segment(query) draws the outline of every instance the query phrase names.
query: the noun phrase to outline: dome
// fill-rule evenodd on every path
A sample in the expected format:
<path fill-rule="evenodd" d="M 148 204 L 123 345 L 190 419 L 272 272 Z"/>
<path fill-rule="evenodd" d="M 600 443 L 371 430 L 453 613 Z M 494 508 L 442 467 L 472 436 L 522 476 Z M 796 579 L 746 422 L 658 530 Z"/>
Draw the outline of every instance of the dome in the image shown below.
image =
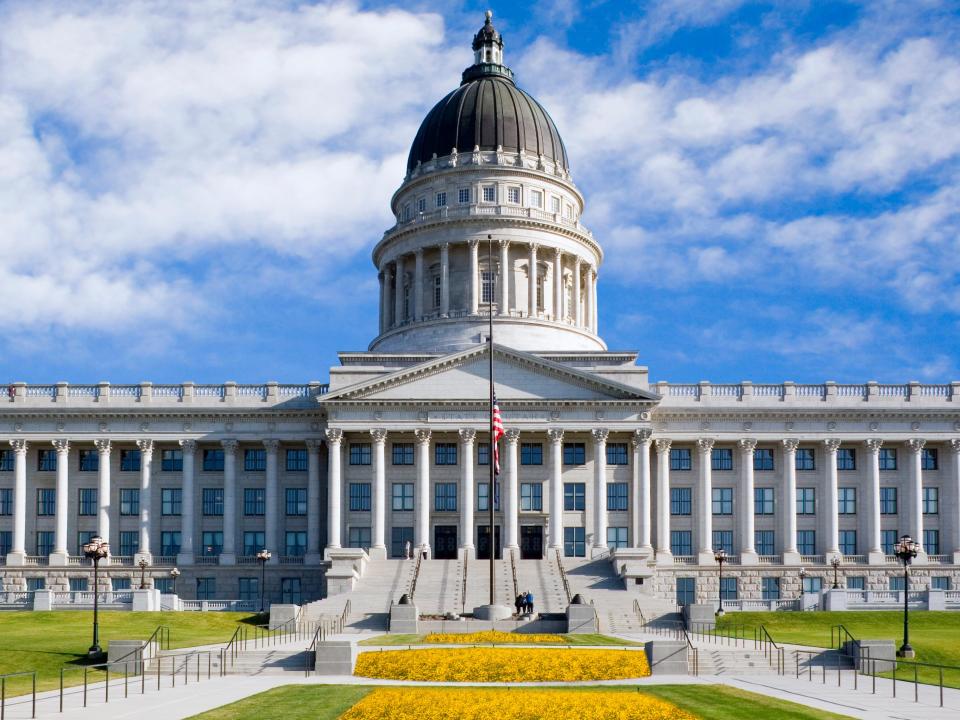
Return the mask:
<path fill-rule="evenodd" d="M 536 100 L 515 85 L 510 69 L 502 64 L 502 38 L 493 27 L 489 15 L 485 24 L 474 39 L 475 64 L 464 71 L 462 84 L 433 107 L 422 122 L 409 153 L 407 170 L 412 171 L 421 162 L 450 155 L 455 148 L 458 153 L 473 152 L 477 147 L 484 151 L 524 152 L 535 157 L 542 155 L 569 172 L 567 153 L 562 140 L 551 117 Z"/>

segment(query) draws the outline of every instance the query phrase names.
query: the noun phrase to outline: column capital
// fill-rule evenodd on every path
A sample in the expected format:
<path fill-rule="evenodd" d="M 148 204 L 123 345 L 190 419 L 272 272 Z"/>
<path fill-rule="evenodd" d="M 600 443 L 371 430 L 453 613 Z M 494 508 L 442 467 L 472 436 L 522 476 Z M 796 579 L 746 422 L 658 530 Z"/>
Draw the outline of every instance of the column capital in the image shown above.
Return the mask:
<path fill-rule="evenodd" d="M 926 443 L 926 439 L 916 438 L 912 438 L 907 441 L 907 447 L 910 452 L 914 454 L 919 454 L 923 449 Z"/>
<path fill-rule="evenodd" d="M 415 250 L 415 255 L 418 259 L 422 259 L 424 254 L 424 247 L 420 247 Z"/>
<path fill-rule="evenodd" d="M 327 428 L 325 431 L 328 443 L 332 445 L 336 445 L 340 444 L 343 438 L 343 430 L 339 428 Z"/>
<path fill-rule="evenodd" d="M 672 439 L 668 438 L 658 438 L 654 441 L 658 454 L 663 454 L 669 452 L 671 448 L 672 443 Z"/>
<path fill-rule="evenodd" d="M 419 428 L 414 431 L 417 441 L 420 445 L 425 445 L 429 444 L 431 438 L 432 432 L 429 428 Z"/>
<path fill-rule="evenodd" d="M 13 439 L 9 440 L 9 444 L 16 454 L 21 455 L 26 453 L 28 446 L 28 442 L 23 439 Z"/>
<path fill-rule="evenodd" d="M 154 446 L 154 441 L 151 439 L 142 439 L 136 441 L 137 446 L 141 452 L 142 456 L 148 459 L 152 457 Z"/>
<path fill-rule="evenodd" d="M 197 445 L 197 441 L 193 439 L 183 439 L 178 441 L 178 443 L 184 453 L 192 454 L 196 452 Z"/>
<path fill-rule="evenodd" d="M 95 439 L 94 443 L 100 455 L 105 455 L 109 456 L 111 451 L 111 441 L 108 439 Z"/>
<path fill-rule="evenodd" d="M 469 246 L 471 251 L 476 251 L 478 247 L 479 243 L 479 240 L 475 238 L 468 240 L 468 244 Z"/>
<path fill-rule="evenodd" d="M 229 438 L 231 439 L 224 439 L 220 441 L 221 445 L 227 453 L 235 453 L 237 449 L 239 444 L 237 439 Z"/>
<path fill-rule="evenodd" d="M 318 452 L 322 444 L 322 440 L 315 438 L 309 438 L 305 440 L 305 444 L 308 452 Z"/>
<path fill-rule="evenodd" d="M 65 454 L 69 452 L 70 444 L 69 440 L 65 439 L 58 439 L 51 441 L 58 454 Z"/>
<path fill-rule="evenodd" d="M 741 438 L 737 443 L 740 450 L 745 453 L 753 453 L 755 449 L 758 441 L 754 438 Z"/>
<path fill-rule="evenodd" d="M 369 431 L 371 436 L 373 440 L 376 444 L 384 444 L 387 436 L 387 430 L 384 428 L 374 428 Z"/>
<path fill-rule="evenodd" d="M 827 439 L 823 441 L 823 443 L 825 448 L 828 453 L 836 453 L 839 448 L 841 444 L 841 439 Z"/>
<path fill-rule="evenodd" d="M 459 430 L 459 435 L 461 439 L 464 443 L 473 443 L 476 437 L 476 430 L 472 428 L 464 428 Z"/>
<path fill-rule="evenodd" d="M 437 245 L 437 247 L 443 252 L 447 252 L 449 251 L 450 243 L 448 242 L 443 242 Z"/>
<path fill-rule="evenodd" d="M 635 446 L 648 444 L 652 438 L 652 430 L 649 428 L 639 428 L 641 429 L 636 429 L 631 437 L 631 443 Z"/>
<path fill-rule="evenodd" d="M 520 430 L 516 428 L 510 428 L 505 431 L 504 435 L 508 443 L 508 444 L 515 445 L 518 441 L 520 433 Z"/>
<path fill-rule="evenodd" d="M 864 441 L 864 444 L 868 452 L 872 454 L 878 454 L 882 446 L 884 441 L 882 439 L 872 438 Z"/>
<path fill-rule="evenodd" d="M 502 251 L 502 249 L 504 249 L 508 248 L 510 244 L 510 240 L 506 239 L 499 239 L 497 242 Z"/>
<path fill-rule="evenodd" d="M 530 253 L 535 255 L 538 251 L 540 246 L 539 243 L 533 242 L 529 244 Z"/>
<path fill-rule="evenodd" d="M 560 428 L 552 428 L 547 431 L 548 436 L 552 444 L 558 444 L 562 442 L 564 435 L 564 430 Z"/>
<path fill-rule="evenodd" d="M 700 453 L 707 453 L 711 452 L 714 446 L 715 442 L 715 438 L 698 438 L 696 441 L 697 446 Z"/>
<path fill-rule="evenodd" d="M 950 451 L 954 454 L 960 455 L 960 438 L 954 438 L 949 441 L 949 445 Z"/>
<path fill-rule="evenodd" d="M 278 452 L 280 444 L 280 441 L 277 439 L 266 439 L 262 441 L 262 443 L 267 451 L 269 453 L 273 454 Z"/>
<path fill-rule="evenodd" d="M 782 442 L 785 452 L 790 453 L 794 453 L 797 449 L 799 445 L 799 440 L 795 438 L 787 438 L 782 440 Z"/>
<path fill-rule="evenodd" d="M 593 437 L 595 442 L 605 444 L 609 435 L 609 430 L 605 428 L 596 428 L 590 432 Z"/>

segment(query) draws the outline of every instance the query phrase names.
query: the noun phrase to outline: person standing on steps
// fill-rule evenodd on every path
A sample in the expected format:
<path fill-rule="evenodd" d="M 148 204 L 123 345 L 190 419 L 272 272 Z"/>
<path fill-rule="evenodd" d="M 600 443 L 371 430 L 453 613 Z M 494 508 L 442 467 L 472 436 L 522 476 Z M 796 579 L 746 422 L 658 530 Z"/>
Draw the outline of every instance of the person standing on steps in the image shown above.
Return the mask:
<path fill-rule="evenodd" d="M 526 611 L 532 615 L 534 608 L 534 598 L 531 592 L 527 591 L 525 598 Z"/>
<path fill-rule="evenodd" d="M 405 558 L 409 560 L 412 557 L 411 552 L 412 547 L 411 544 L 411 540 L 407 539 L 404 546 L 405 554 Z"/>
<path fill-rule="evenodd" d="M 518 616 L 522 614 L 525 600 L 525 597 L 523 593 L 519 593 L 515 599 L 515 603 L 516 613 Z"/>

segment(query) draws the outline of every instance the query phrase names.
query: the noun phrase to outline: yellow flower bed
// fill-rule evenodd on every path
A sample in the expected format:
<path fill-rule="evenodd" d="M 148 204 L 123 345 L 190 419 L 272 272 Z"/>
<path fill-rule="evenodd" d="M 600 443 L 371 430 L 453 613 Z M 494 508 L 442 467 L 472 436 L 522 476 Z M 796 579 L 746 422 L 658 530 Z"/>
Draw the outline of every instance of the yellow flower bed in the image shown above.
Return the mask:
<path fill-rule="evenodd" d="M 637 678 L 647 676 L 651 673 L 643 651 L 613 650 L 515 648 L 452 648 L 369 652 L 360 653 L 353 673 L 358 676 L 387 679 L 421 681 L 481 682 L 562 682 Z"/>
<path fill-rule="evenodd" d="M 694 720 L 694 716 L 670 703 L 641 693 L 623 692 L 547 691 L 542 690 L 477 688 L 381 688 L 373 691 L 341 716 L 341 720 L 474 720 L 540 720 L 545 717 L 554 720 Z"/>
<path fill-rule="evenodd" d="M 428 635 L 424 638 L 424 643 L 449 644 L 538 644 L 542 643 L 551 644 L 566 644 L 566 640 L 562 636 L 554 634 L 521 634 L 491 630 L 481 632 L 457 634 L 453 633 L 436 633 Z"/>

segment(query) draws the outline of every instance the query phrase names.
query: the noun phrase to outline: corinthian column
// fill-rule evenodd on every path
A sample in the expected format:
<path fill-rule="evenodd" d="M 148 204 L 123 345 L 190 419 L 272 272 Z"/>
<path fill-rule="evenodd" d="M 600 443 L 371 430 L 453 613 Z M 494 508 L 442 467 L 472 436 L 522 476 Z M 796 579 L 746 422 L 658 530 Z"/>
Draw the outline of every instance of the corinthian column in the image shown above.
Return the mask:
<path fill-rule="evenodd" d="M 67 534 L 68 530 L 69 502 L 68 474 L 69 466 L 69 441 L 65 439 L 51 441 L 57 453 L 56 494 L 56 527 L 54 552 L 49 556 L 49 565 L 54 566 L 67 566 L 69 554 Z"/>
<path fill-rule="evenodd" d="M 424 252 L 423 248 L 418 248 L 415 253 L 415 278 L 413 292 L 414 296 L 412 305 L 413 321 L 419 322 L 424 314 L 423 308 L 424 282 Z"/>
<path fill-rule="evenodd" d="M 383 278 L 383 295 L 381 309 L 381 332 L 387 332 L 391 327 L 391 312 L 394 305 L 393 300 L 392 291 L 393 275 L 391 267 L 387 264 L 382 272 Z"/>
<path fill-rule="evenodd" d="M 308 463 L 307 512 L 307 524 L 308 542 L 305 563 L 310 564 L 318 564 L 321 559 L 320 530 L 320 494 L 321 490 L 320 481 L 320 441 L 315 438 L 308 438 L 306 444 Z"/>
<path fill-rule="evenodd" d="M 444 243 L 440 246 L 441 262 L 441 302 L 440 311 L 441 317 L 445 318 L 449 316 L 449 243 Z"/>
<path fill-rule="evenodd" d="M 472 238 L 469 242 L 469 268 L 470 276 L 468 286 L 468 307 L 470 315 L 477 315 L 479 312 L 479 294 L 478 290 L 479 272 L 479 264 L 478 249 L 479 241 Z"/>
<path fill-rule="evenodd" d="M 880 490 L 879 453 L 884 441 L 880 439 L 867 439 L 864 444 L 867 451 L 868 469 L 867 487 L 868 491 L 868 501 L 867 505 L 868 513 L 868 564 L 882 564 L 886 561 L 881 542 L 881 513 Z"/>
<path fill-rule="evenodd" d="M 98 516 L 98 534 L 113 547 L 116 547 L 110 536 L 111 481 L 110 465 L 111 453 L 111 442 L 107 439 L 99 439 L 94 441 L 98 452 L 98 503 L 99 507 Z"/>
<path fill-rule="evenodd" d="M 373 515 L 372 542 L 369 555 L 378 559 L 386 559 L 385 531 L 386 503 L 385 450 L 386 429 L 379 428 L 369 430 L 373 441 L 373 469 L 372 487 Z"/>
<path fill-rule="evenodd" d="M 910 487 L 909 494 L 910 502 L 908 503 L 909 515 L 908 531 L 914 538 L 918 544 L 918 556 L 913 561 L 917 564 L 925 564 L 927 560 L 926 549 L 923 544 L 924 540 L 923 511 L 922 462 L 922 452 L 926 442 L 926 439 L 912 438 L 907 443 Z"/>
<path fill-rule="evenodd" d="M 342 512 L 341 489 L 342 485 L 341 468 L 341 448 L 343 437 L 343 429 L 335 428 L 328 428 L 325 433 L 327 438 L 328 454 L 328 534 L 327 549 L 341 549 L 341 518 Z"/>
<path fill-rule="evenodd" d="M 151 545 L 152 515 L 152 467 L 154 444 L 151 439 L 137 440 L 137 445 L 141 453 L 140 490 L 139 497 L 140 510 L 139 549 L 135 561 L 145 559 L 148 563 L 152 563 Z"/>
<path fill-rule="evenodd" d="M 473 541 L 474 511 L 474 444 L 477 431 L 471 428 L 464 428 L 459 431 L 461 442 L 460 454 L 461 460 L 461 487 L 460 491 L 461 503 L 461 524 L 459 545 L 466 559 L 473 559 L 475 550 Z"/>
<path fill-rule="evenodd" d="M 839 547 L 839 511 L 838 488 L 837 454 L 841 441 L 837 439 L 824 440 L 826 473 L 826 515 L 825 519 L 826 535 L 826 542 L 825 561 L 829 563 L 832 559 L 840 554 Z"/>
<path fill-rule="evenodd" d="M 658 438 L 655 442 L 657 457 L 657 520 L 656 561 L 658 565 L 672 565 L 673 561 L 670 540 L 670 452 L 672 440 L 667 438 Z"/>
<path fill-rule="evenodd" d="M 399 256 L 396 260 L 395 289 L 394 297 L 395 305 L 395 326 L 400 327 L 406 318 L 404 312 L 404 287 L 405 277 L 404 258 Z"/>
<path fill-rule="evenodd" d="M 549 490 L 550 500 L 549 525 L 550 529 L 549 546 L 553 548 L 563 548 L 563 497 L 562 474 L 562 444 L 564 433 L 563 429 L 550 429 L 548 433 L 550 444 L 550 481 Z"/>
<path fill-rule="evenodd" d="M 581 292 L 581 259 L 577 256 L 574 263 L 573 280 L 573 296 L 574 308 L 573 315 L 576 327 L 582 327 L 583 323 Z"/>
<path fill-rule="evenodd" d="M 715 442 L 713 438 L 699 438 L 697 442 L 699 475 L 698 498 L 698 563 L 702 565 L 710 565 L 714 563 L 714 549 L 712 545 L 712 474 L 711 453 Z"/>
<path fill-rule="evenodd" d="M 180 551 L 177 557 L 177 565 L 190 565 L 194 564 L 195 504 L 195 491 L 194 487 L 195 471 L 196 441 L 192 439 L 179 440 L 182 453 L 181 528 L 181 540 Z"/>
<path fill-rule="evenodd" d="M 652 504 L 651 491 L 650 448 L 652 430 L 646 428 L 635 431 L 632 438 L 633 454 L 633 483 L 631 509 L 631 518 L 632 522 L 631 535 L 632 545 L 652 552 L 651 537 L 651 509 Z"/>
<path fill-rule="evenodd" d="M 784 486 L 782 494 L 783 498 L 782 504 L 784 513 L 783 522 L 782 552 L 784 564 L 799 564 L 801 560 L 797 548 L 796 453 L 799 443 L 797 439 L 789 438 L 782 441 L 784 449 Z"/>
<path fill-rule="evenodd" d="M 607 549 L 607 493 L 606 470 L 606 444 L 609 431 L 603 428 L 599 428 L 592 431 L 594 442 L 594 529 L 593 556 L 602 555 Z"/>
<path fill-rule="evenodd" d="M 553 267 L 553 282 L 554 296 L 553 319 L 556 321 L 563 321 L 563 316 L 562 310 L 563 306 L 563 283 L 562 260 L 562 252 L 558 247 L 555 251 Z"/>
<path fill-rule="evenodd" d="M 537 263 L 537 255 L 538 245 L 532 242 L 529 247 L 530 251 L 529 262 L 528 283 L 528 315 L 531 317 L 536 317 L 538 312 L 537 299 L 537 276 L 538 272 Z"/>
<path fill-rule="evenodd" d="M 509 240 L 499 240 L 500 258 L 500 290 L 499 315 L 505 315 L 509 314 L 510 273 L 509 252 Z"/>
<path fill-rule="evenodd" d="M 423 552 L 430 553 L 429 526 L 430 491 L 430 457 L 429 457 L 431 433 L 431 429 L 417 429 L 415 433 L 417 442 L 417 479 L 415 501 L 416 518 L 415 533 L 415 545 Z"/>
<path fill-rule="evenodd" d="M 506 528 L 506 537 L 505 548 L 509 550 L 518 549 L 519 499 L 518 474 L 518 447 L 519 429 L 511 428 L 505 431 L 507 464 L 507 488 L 502 497 Z"/>
<path fill-rule="evenodd" d="M 263 441 L 266 453 L 265 476 L 265 516 L 264 520 L 265 536 L 265 547 L 273 550 L 270 565 L 279 563 L 281 554 L 285 554 L 286 550 L 285 545 L 281 543 L 278 527 L 279 523 L 279 478 L 278 463 L 279 439 L 268 439 Z"/>
<path fill-rule="evenodd" d="M 235 439 L 226 439 L 221 441 L 224 452 L 223 507 L 223 545 L 218 564 L 225 565 L 232 565 L 236 563 L 236 514 L 237 502 L 236 479 L 236 455 L 239 442 Z"/>
<path fill-rule="evenodd" d="M 953 565 L 960 564 L 960 438 L 955 438 L 950 440 L 949 446 L 952 462 L 949 476 L 946 483 L 947 490 L 952 500 L 951 505 L 952 509 L 948 516 L 947 526 L 952 528 L 953 542 Z"/>
<path fill-rule="evenodd" d="M 758 558 L 755 548 L 755 539 L 754 454 L 757 441 L 751 438 L 745 438 L 738 441 L 738 446 L 740 453 L 741 475 L 743 479 L 740 509 L 740 527 L 741 531 L 740 546 L 741 565 L 752 565 L 758 563 Z"/>
<path fill-rule="evenodd" d="M 13 566 L 24 565 L 26 556 L 25 547 L 26 525 L 26 457 L 28 446 L 27 440 L 16 439 L 9 441 L 15 455 L 14 508 L 14 519 L 12 547 L 7 556 L 7 564 Z"/>

